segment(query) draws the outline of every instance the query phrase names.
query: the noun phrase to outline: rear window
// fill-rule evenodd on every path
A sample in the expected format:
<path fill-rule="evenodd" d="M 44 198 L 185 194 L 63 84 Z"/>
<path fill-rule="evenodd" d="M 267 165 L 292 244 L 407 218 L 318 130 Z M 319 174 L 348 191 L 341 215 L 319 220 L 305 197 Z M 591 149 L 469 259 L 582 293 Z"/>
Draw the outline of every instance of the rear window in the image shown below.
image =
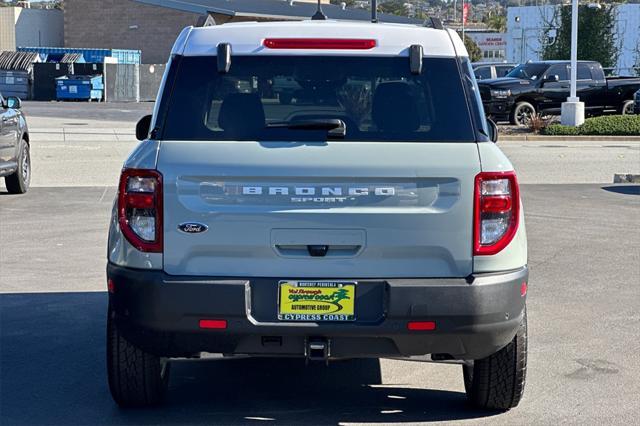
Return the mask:
<path fill-rule="evenodd" d="M 507 75 L 513 68 L 513 66 L 496 66 L 496 71 L 497 77 L 503 77 Z"/>
<path fill-rule="evenodd" d="M 517 66 L 506 75 L 507 77 L 511 77 L 520 79 L 537 80 L 539 79 L 548 67 L 548 65 L 543 63 L 526 63 Z"/>
<path fill-rule="evenodd" d="M 478 68 L 474 71 L 477 80 L 478 79 L 491 79 L 492 77 L 491 67 L 482 67 Z"/>
<path fill-rule="evenodd" d="M 424 58 L 422 75 L 413 75 L 410 71 L 408 58 L 288 56 L 233 56 L 229 74 L 218 74 L 216 57 L 184 57 L 172 64 L 178 67 L 171 95 L 164 109 L 166 117 L 160 119 L 160 138 L 168 140 L 217 140 L 310 141 L 325 140 L 336 135 L 335 130 L 303 128 L 295 124 L 342 120 L 337 139 L 356 141 L 475 141 L 475 135 L 457 63 L 454 58 Z"/>

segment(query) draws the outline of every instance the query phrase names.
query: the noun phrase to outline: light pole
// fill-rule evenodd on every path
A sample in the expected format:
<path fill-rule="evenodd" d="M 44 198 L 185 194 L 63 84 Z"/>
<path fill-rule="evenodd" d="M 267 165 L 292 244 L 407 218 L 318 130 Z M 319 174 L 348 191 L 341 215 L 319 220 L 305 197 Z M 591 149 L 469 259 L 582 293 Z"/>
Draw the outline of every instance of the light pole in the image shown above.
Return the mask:
<path fill-rule="evenodd" d="M 577 52 L 578 30 L 578 0 L 572 0 L 571 48 L 571 62 L 570 89 L 570 95 L 567 99 L 561 106 L 561 124 L 571 126 L 578 126 L 584 123 L 584 104 L 577 96 Z"/>
<path fill-rule="evenodd" d="M 462 0 L 462 15 L 461 13 L 462 19 L 462 38 L 464 44 L 465 30 L 465 0 Z"/>

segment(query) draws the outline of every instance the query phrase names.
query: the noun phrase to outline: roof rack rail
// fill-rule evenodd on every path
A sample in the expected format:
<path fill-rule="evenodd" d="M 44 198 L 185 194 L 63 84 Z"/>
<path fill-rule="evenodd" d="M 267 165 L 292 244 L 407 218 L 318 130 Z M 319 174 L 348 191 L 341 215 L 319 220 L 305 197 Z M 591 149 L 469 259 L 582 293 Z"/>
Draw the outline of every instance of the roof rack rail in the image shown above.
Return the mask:
<path fill-rule="evenodd" d="M 423 24 L 426 27 L 430 27 L 436 29 L 444 29 L 441 19 L 432 17 L 431 17 L 427 19 L 426 19 Z"/>
<path fill-rule="evenodd" d="M 212 14 L 211 13 L 207 13 L 199 16 L 195 25 L 195 27 L 202 27 L 215 26 L 216 22 Z"/>

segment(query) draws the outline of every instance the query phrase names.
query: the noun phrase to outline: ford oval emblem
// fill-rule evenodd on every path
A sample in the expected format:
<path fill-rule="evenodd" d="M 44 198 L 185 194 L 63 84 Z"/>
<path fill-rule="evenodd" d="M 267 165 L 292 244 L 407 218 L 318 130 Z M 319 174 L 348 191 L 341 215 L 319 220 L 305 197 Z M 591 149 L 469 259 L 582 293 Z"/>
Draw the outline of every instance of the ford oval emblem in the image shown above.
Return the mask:
<path fill-rule="evenodd" d="M 189 234 L 202 233 L 208 230 L 208 226 L 204 224 L 193 222 L 188 222 L 178 225 L 178 229 L 183 232 Z"/>

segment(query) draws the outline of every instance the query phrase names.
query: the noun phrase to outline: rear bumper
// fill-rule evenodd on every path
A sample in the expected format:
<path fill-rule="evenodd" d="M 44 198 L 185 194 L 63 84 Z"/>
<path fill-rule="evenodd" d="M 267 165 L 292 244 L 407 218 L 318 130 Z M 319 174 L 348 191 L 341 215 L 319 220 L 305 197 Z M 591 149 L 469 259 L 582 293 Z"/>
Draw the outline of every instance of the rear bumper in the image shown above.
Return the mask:
<path fill-rule="evenodd" d="M 161 271 L 152 271 L 124 268 L 109 263 L 106 273 L 115 286 L 110 299 L 114 320 L 127 339 L 150 352 L 169 357 L 196 356 L 199 352 L 279 356 L 304 356 L 306 342 L 310 337 L 330 339 L 331 357 L 386 357 L 446 354 L 458 359 L 477 359 L 490 355 L 506 345 L 514 336 L 522 318 L 526 297 L 521 296 L 521 285 L 529 279 L 527 267 L 505 273 L 476 275 L 463 279 L 370 279 L 358 280 L 356 296 L 356 321 L 345 323 L 303 323 L 281 322 L 277 320 L 277 278 L 227 278 L 170 276 Z M 408 321 L 434 321 L 437 329 L 428 331 L 409 331 L 407 325 Z M 227 320 L 227 329 L 199 329 L 200 319 Z"/>

